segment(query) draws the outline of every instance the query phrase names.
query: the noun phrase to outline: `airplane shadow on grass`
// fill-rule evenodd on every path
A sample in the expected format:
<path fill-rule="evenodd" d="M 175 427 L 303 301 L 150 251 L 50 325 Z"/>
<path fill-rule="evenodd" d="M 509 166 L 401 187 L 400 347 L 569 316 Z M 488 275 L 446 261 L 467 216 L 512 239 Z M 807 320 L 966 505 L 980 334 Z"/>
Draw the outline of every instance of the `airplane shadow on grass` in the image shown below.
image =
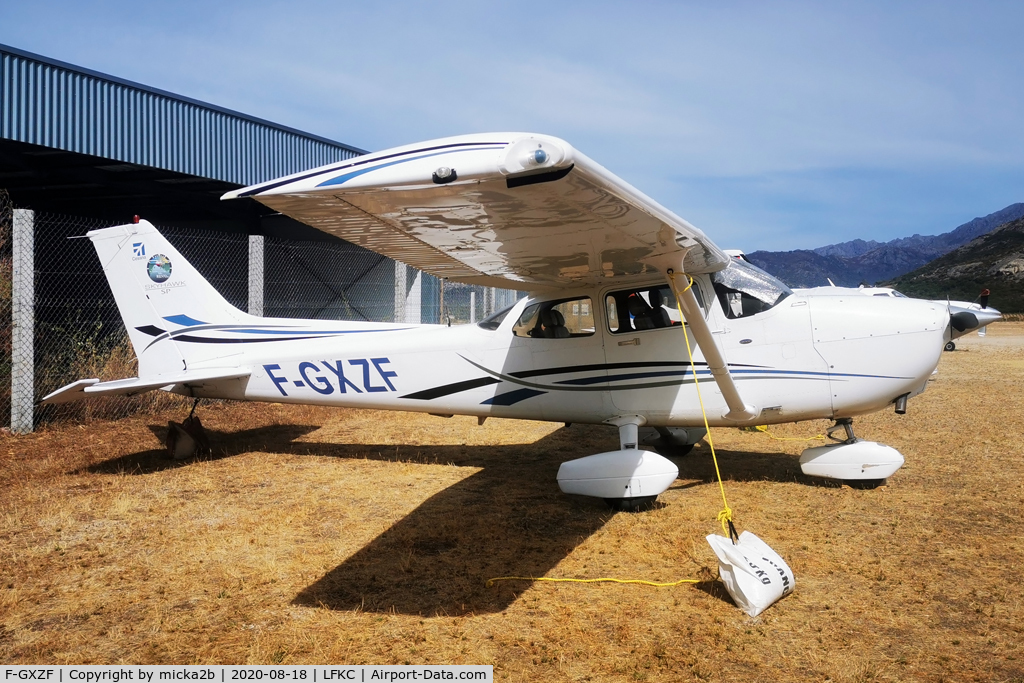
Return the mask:
<path fill-rule="evenodd" d="M 510 606 L 531 581 L 500 582 L 488 588 L 487 579 L 502 576 L 543 577 L 604 524 L 613 514 L 600 500 L 563 496 L 554 480 L 562 461 L 617 448 L 617 434 L 612 430 L 577 426 L 558 430 L 533 443 L 495 446 L 408 446 L 297 444 L 307 452 L 321 456 L 475 467 L 482 469 L 424 500 L 417 508 L 296 596 L 294 604 L 341 610 L 357 610 L 434 616 L 500 612 Z"/>
<path fill-rule="evenodd" d="M 482 467 L 480 471 L 425 500 L 415 510 L 298 594 L 294 604 L 341 610 L 357 610 L 430 616 L 493 613 L 507 609 L 533 582 L 527 580 L 503 581 L 488 587 L 488 579 L 507 576 L 544 577 L 614 515 L 600 499 L 561 494 L 555 480 L 560 462 L 617 448 L 617 433 L 609 430 L 600 440 L 587 433 L 604 430 L 576 426 L 557 431 L 532 444 L 482 447 L 457 446 L 406 448 L 396 454 L 401 461 L 444 462 Z M 676 459 L 683 477 L 714 481 L 713 465 L 697 464 L 703 453 Z M 703 581 L 695 587 L 713 598 L 732 603 L 723 587 L 713 581 Z M 732 478 L 766 479 L 765 470 L 752 468 Z M 757 454 L 719 452 L 720 461 L 740 460 Z M 792 470 L 787 465 L 778 470 L 784 481 L 793 481 Z M 349 457 L 341 446 L 332 452 L 329 446 L 320 454 Z M 384 460 L 395 459 L 393 445 Z M 388 447 L 363 447 L 388 453 Z"/>
<path fill-rule="evenodd" d="M 800 468 L 799 457 L 782 453 L 724 450 L 717 447 L 716 452 L 720 470 L 724 481 L 771 481 L 783 483 L 796 483 L 807 486 L 833 488 L 842 486 L 842 482 L 804 475 Z M 671 458 L 679 468 L 679 480 L 669 489 L 685 489 L 717 482 L 715 466 L 706 442 L 702 447 L 681 458 Z"/>
<path fill-rule="evenodd" d="M 546 575 L 581 543 L 601 528 L 613 514 L 600 499 L 561 494 L 555 480 L 560 462 L 618 448 L 615 430 L 579 425 L 556 431 L 534 443 L 496 446 L 443 445 L 439 446 L 340 444 L 297 441 L 318 427 L 306 425 L 278 425 L 232 433 L 209 431 L 214 455 L 203 460 L 224 458 L 256 450 L 307 456 L 466 466 L 482 469 L 423 501 L 415 510 L 297 595 L 293 604 L 341 610 L 357 610 L 433 616 L 499 612 L 509 607 L 532 582 L 523 579 L 486 586 L 489 578 L 506 576 L 537 577 Z M 718 450 L 719 464 L 729 480 L 807 482 L 793 456 Z M 119 457 L 90 467 L 88 472 L 147 474 L 196 462 L 169 460 L 165 450 L 151 450 Z M 681 471 L 676 488 L 687 488 L 717 481 L 708 451 L 701 449 L 675 460 Z M 697 588 L 721 599 L 717 586 L 708 585 Z M 161 438 L 166 428 L 153 426 L 154 433 Z"/>
<path fill-rule="evenodd" d="M 235 432 L 226 432 L 207 429 L 212 451 L 210 455 L 180 460 L 171 459 L 166 448 L 153 449 L 124 455 L 85 467 L 81 471 L 99 474 L 116 474 L 145 475 L 176 468 L 189 466 L 197 462 L 218 460 L 258 450 L 272 449 L 287 452 L 289 445 L 321 427 L 317 425 L 271 425 L 263 427 Z M 162 444 L 167 438 L 167 425 L 149 425 L 150 430 Z"/>

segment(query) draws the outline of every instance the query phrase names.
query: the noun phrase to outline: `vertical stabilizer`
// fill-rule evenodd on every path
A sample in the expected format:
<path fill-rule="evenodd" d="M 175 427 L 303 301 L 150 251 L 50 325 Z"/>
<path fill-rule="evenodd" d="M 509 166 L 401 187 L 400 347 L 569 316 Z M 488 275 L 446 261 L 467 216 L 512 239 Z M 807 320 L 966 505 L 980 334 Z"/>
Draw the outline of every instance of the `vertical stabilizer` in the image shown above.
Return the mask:
<path fill-rule="evenodd" d="M 221 344 L 190 344 L 175 339 L 172 335 L 184 328 L 197 331 L 212 326 L 252 324 L 261 320 L 239 310 L 227 302 L 170 243 L 150 222 L 135 223 L 91 231 L 87 235 L 93 242 L 139 361 L 139 378 L 178 374 L 196 363 L 208 363 L 222 356 L 228 366 L 231 353 Z"/>

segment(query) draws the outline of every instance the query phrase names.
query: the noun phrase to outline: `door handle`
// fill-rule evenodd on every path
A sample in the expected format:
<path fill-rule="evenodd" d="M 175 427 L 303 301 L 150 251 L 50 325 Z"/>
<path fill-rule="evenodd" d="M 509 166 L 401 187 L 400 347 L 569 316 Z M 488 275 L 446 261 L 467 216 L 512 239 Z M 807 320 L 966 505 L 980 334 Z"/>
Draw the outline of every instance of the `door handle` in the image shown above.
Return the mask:
<path fill-rule="evenodd" d="M 640 338 L 637 337 L 632 339 L 624 341 L 619 341 L 617 346 L 629 346 L 627 345 L 639 346 L 641 342 Z"/>

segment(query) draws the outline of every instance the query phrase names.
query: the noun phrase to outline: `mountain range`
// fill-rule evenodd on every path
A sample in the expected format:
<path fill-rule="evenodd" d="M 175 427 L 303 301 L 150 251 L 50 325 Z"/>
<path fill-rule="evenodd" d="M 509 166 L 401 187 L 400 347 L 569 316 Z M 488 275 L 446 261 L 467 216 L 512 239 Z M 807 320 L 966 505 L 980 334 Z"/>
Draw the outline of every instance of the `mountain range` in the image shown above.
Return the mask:
<path fill-rule="evenodd" d="M 1024 217 L 1002 225 L 991 231 L 911 272 L 884 283 L 910 296 L 932 299 L 946 298 L 970 301 L 975 300 L 982 289 L 991 289 L 990 305 L 1004 313 L 1024 312 Z"/>
<path fill-rule="evenodd" d="M 756 251 L 746 255 L 750 261 L 794 287 L 809 287 L 827 285 L 829 279 L 838 286 L 855 286 L 891 280 L 920 268 L 1005 224 L 1024 218 L 1024 203 L 1017 203 L 986 216 L 973 219 L 949 232 L 933 236 L 915 235 L 882 243 L 858 239 L 808 250 L 799 250 L 783 252 Z M 975 293 L 968 300 L 975 298 Z"/>

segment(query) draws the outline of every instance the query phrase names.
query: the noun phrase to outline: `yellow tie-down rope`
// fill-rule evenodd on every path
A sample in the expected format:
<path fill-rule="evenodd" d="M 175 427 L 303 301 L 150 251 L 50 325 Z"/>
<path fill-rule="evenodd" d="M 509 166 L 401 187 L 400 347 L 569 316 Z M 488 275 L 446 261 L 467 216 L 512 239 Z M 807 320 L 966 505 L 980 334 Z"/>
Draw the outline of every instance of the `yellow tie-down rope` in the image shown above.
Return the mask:
<path fill-rule="evenodd" d="M 497 581 L 520 580 L 577 583 L 597 583 L 606 582 L 622 584 L 637 584 L 658 587 L 671 587 L 680 585 L 686 583 L 699 583 L 701 579 L 683 579 L 673 582 L 662 583 L 644 580 L 634 579 L 601 578 L 583 579 L 563 578 L 541 577 L 508 576 L 506 577 L 498 577 L 490 579 L 486 582 L 487 587 L 491 587 Z"/>
<path fill-rule="evenodd" d="M 674 270 L 669 269 L 668 274 L 676 301 L 676 306 L 679 313 L 682 326 L 695 387 L 699 402 L 706 432 L 706 438 L 712 455 L 713 461 L 723 503 L 723 508 L 719 513 L 717 519 L 721 523 L 723 531 L 734 543 L 739 539 L 732 520 L 732 511 L 728 504 L 708 421 L 705 407 L 703 402 L 689 338 L 680 302 L 680 295 L 691 289 L 694 283 L 693 278 L 689 277 L 687 287 L 680 291 L 676 287 Z"/>
<path fill-rule="evenodd" d="M 782 441 L 823 441 L 827 440 L 826 435 L 820 433 L 811 437 L 779 437 L 770 432 L 767 425 L 758 425 L 756 426 L 740 428 L 743 430 L 763 433 L 773 440 Z"/>
<path fill-rule="evenodd" d="M 709 445 L 723 502 L 723 508 L 716 518 L 721 524 L 724 533 L 735 543 L 739 538 L 732 520 L 732 510 L 728 505 L 704 405 L 702 399 L 691 347 L 684 318 L 679 301 L 679 295 L 689 290 L 695 284 L 691 276 L 686 288 L 680 292 L 676 291 L 674 271 L 669 270 L 668 274 L 671 282 L 682 326 L 695 387 L 702 413 L 706 432 L 706 439 Z M 692 584 L 700 583 L 702 579 L 683 579 L 673 582 L 657 582 L 635 579 L 600 578 L 584 579 L 544 577 L 507 576 L 491 578 L 485 583 L 489 588 L 499 581 L 522 580 L 573 583 L 599 583 L 606 582 L 622 584 L 635 584 L 659 587 L 672 587 L 687 583 Z"/>

